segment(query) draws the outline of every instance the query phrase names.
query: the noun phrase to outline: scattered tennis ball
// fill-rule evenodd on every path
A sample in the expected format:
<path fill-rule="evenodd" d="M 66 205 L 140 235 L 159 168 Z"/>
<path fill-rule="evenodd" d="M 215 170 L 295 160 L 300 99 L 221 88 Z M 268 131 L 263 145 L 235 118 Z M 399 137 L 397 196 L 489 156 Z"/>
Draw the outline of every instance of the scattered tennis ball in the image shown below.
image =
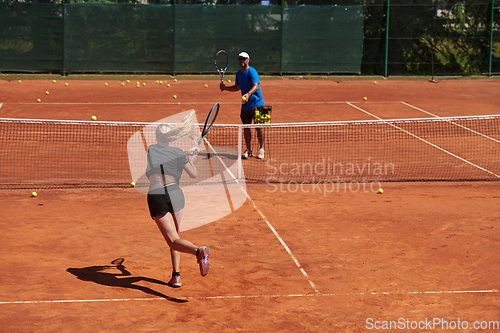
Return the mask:
<path fill-rule="evenodd" d="M 205 84 L 205 88 L 209 87 L 208 86 L 208 84 Z"/>
<path fill-rule="evenodd" d="M 170 87 L 170 84 L 167 84 L 167 87 Z"/>
<path fill-rule="evenodd" d="M 383 192 L 384 192 L 382 188 L 381 188 L 376 192 L 379 194 L 383 194 Z"/>
<path fill-rule="evenodd" d="M 132 181 L 130 184 L 131 187 L 135 187 L 135 182 Z"/>
<path fill-rule="evenodd" d="M 65 83 L 65 86 L 68 86 L 68 83 Z"/>
<path fill-rule="evenodd" d="M 103 84 L 106 86 L 108 86 L 108 83 Z"/>
<path fill-rule="evenodd" d="M 173 95 L 173 98 L 176 99 L 178 97 L 175 95 Z"/>
<path fill-rule="evenodd" d="M 156 84 L 159 84 L 159 81 L 157 79 Z"/>
<path fill-rule="evenodd" d="M 17 82 L 22 83 L 22 81 L 20 80 Z"/>
<path fill-rule="evenodd" d="M 97 119 L 97 118 L 94 114 L 92 117 L 91 115 L 91 120 L 96 121 Z"/>
<path fill-rule="evenodd" d="M 56 83 L 56 80 L 53 80 L 53 83 Z"/>
<path fill-rule="evenodd" d="M 126 84 L 122 82 L 121 85 L 124 86 Z"/>
<path fill-rule="evenodd" d="M 160 81 L 160 84 L 163 84 L 163 81 Z"/>
<path fill-rule="evenodd" d="M 136 82 L 137 85 L 140 85 L 140 82 Z"/>
<path fill-rule="evenodd" d="M 366 101 L 367 99 L 367 97 L 362 98 Z"/>
<path fill-rule="evenodd" d="M 177 79 L 174 79 L 174 82 L 177 82 Z"/>
<path fill-rule="evenodd" d="M 146 86 L 146 83 L 143 83 L 143 86 Z"/>
<path fill-rule="evenodd" d="M 130 80 L 125 81 L 128 83 L 130 83 Z"/>
<path fill-rule="evenodd" d="M 32 197 L 36 197 L 37 196 L 37 192 L 32 192 L 31 195 Z"/>
<path fill-rule="evenodd" d="M 41 100 L 42 99 L 37 99 L 37 103 L 38 101 L 40 104 Z"/>
<path fill-rule="evenodd" d="M 231 80 L 229 78 L 228 83 L 231 83 Z"/>
<path fill-rule="evenodd" d="M 374 81 L 374 84 L 377 84 L 377 81 Z"/>
<path fill-rule="evenodd" d="M 49 95 L 49 91 L 46 91 L 46 95 Z"/>

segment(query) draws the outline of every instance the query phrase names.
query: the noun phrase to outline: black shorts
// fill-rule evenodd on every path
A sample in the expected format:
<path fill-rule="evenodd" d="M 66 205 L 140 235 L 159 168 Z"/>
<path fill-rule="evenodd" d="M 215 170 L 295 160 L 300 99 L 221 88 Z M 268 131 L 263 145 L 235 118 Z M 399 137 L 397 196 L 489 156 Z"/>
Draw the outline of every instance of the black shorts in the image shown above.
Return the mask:
<path fill-rule="evenodd" d="M 242 110 L 240 114 L 240 118 L 242 122 L 242 124 L 251 124 L 254 119 L 255 112 L 253 108 L 252 110 Z M 261 107 L 257 107 L 257 110 L 262 111 L 263 107 L 262 105 Z"/>
<path fill-rule="evenodd" d="M 170 212 L 171 213 L 177 212 L 183 209 L 185 205 L 185 200 L 183 192 L 179 186 L 175 184 L 163 187 L 150 191 L 147 196 L 147 200 L 151 217 L 160 216 L 164 215 Z"/>

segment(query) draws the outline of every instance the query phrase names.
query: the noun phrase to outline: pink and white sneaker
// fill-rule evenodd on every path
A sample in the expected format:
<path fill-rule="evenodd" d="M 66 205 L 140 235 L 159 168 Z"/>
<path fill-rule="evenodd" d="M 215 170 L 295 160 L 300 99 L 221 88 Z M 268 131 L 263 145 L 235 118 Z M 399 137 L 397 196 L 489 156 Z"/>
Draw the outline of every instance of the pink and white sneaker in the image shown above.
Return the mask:
<path fill-rule="evenodd" d="M 202 276 L 206 276 L 208 273 L 210 268 L 209 261 L 210 251 L 209 247 L 200 247 L 198 250 L 197 261 L 199 265 L 200 269 L 200 272 Z"/>

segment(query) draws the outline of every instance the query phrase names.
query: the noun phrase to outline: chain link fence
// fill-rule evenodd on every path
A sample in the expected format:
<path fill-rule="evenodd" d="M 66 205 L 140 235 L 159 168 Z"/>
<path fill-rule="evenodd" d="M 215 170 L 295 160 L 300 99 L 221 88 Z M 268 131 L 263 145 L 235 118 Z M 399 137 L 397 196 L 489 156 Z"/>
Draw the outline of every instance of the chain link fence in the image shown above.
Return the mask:
<path fill-rule="evenodd" d="M 165 30 L 178 31 L 167 38 L 162 36 L 161 42 L 151 42 L 166 54 L 175 53 L 176 44 L 185 48 L 190 44 L 189 35 L 181 35 L 175 26 L 180 23 L 174 18 L 170 19 L 164 8 L 181 8 L 184 14 L 191 10 L 195 16 L 205 13 L 198 7 L 213 8 L 214 12 L 221 13 L 218 20 L 226 21 L 227 36 L 220 34 L 220 38 L 235 45 L 234 49 L 243 48 L 252 53 L 268 52 L 269 56 L 259 59 L 265 74 L 282 74 L 291 73 L 340 74 L 348 72 L 356 74 L 389 76 L 404 75 L 440 76 L 449 75 L 492 75 L 500 73 L 500 2 L 484 0 L 446 1 L 422 0 L 375 0 L 371 1 L 351 0 L 38 0 L 34 1 L 0 1 L 0 55 L 21 53 L 25 51 L 19 40 L 27 40 L 26 28 L 30 24 L 25 22 L 17 27 L 4 18 L 12 18 L 6 4 L 61 4 L 51 12 L 55 15 L 63 15 L 68 10 L 64 6 L 70 4 L 109 4 L 124 6 L 125 11 L 134 11 L 134 6 L 147 6 L 144 21 L 154 21 Z M 345 10 L 359 7 L 363 19 L 355 22 L 362 30 L 362 53 L 359 69 L 349 70 L 327 69 L 313 65 L 312 57 L 324 57 L 320 51 L 294 59 L 294 65 L 283 66 L 283 59 L 295 52 L 292 41 L 307 37 L 310 41 L 322 33 L 321 24 L 309 29 L 308 22 L 316 22 L 320 17 L 326 29 L 333 29 L 327 40 L 319 38 L 317 48 L 336 49 L 336 58 L 357 57 L 356 52 L 342 52 L 345 45 L 354 44 L 357 37 L 336 25 L 330 25 L 326 22 L 338 20 L 340 9 Z M 186 59 L 175 58 L 162 60 L 160 51 L 156 54 L 150 52 L 142 57 L 160 57 L 156 60 L 170 63 L 164 66 L 147 65 L 138 69 L 147 72 L 192 72 L 196 74 L 199 70 L 185 64 Z M 54 36 L 50 43 L 78 44 L 83 36 L 55 24 L 44 33 Z M 253 15 L 253 27 L 245 29 L 245 37 L 258 42 L 243 44 L 238 40 L 239 20 L 247 13 Z M 57 60 L 39 59 L 46 64 L 40 68 L 4 67 L 0 59 L 0 71 L 58 71 L 51 68 Z M 301 20 L 289 21 L 294 8 L 319 8 L 319 10 L 300 11 Z M 118 71 L 132 72 L 139 70 L 133 66 L 135 54 L 122 61 L 130 63 Z M 106 26 L 113 26 L 117 20 L 111 9 L 109 16 L 99 18 L 107 21 Z M 82 72 L 106 71 L 109 61 L 98 68 L 80 68 Z M 66 30 L 70 39 L 60 41 L 56 31 L 61 28 Z M 249 48 L 268 38 L 267 46 L 257 50 Z M 69 53 L 65 65 L 75 61 Z M 337 13 L 324 17 L 320 14 L 336 11 Z M 137 37 L 151 40 L 150 31 L 147 35 Z M 343 39 L 343 44 L 339 44 L 337 39 Z M 288 43 L 282 43 L 285 35 Z M 293 30 L 294 25 L 302 28 Z M 86 50 L 80 50 L 83 57 Z M 208 19 L 201 15 L 198 19 Z M 268 10 L 262 11 L 264 5 Z M 331 61 L 327 58 L 320 61 Z M 85 29 L 93 29 L 87 25 Z"/>

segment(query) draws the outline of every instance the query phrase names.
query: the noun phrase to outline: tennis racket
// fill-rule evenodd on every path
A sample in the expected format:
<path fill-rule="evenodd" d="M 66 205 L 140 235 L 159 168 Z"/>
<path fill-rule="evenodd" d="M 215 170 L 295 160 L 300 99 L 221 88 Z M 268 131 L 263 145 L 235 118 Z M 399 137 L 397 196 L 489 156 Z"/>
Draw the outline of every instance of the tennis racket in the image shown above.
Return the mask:
<path fill-rule="evenodd" d="M 221 82 L 223 82 L 224 75 L 227 69 L 228 65 L 228 56 L 226 52 L 227 51 L 221 50 L 216 53 L 214 64 L 215 62 L 215 67 L 220 76 Z"/>
<path fill-rule="evenodd" d="M 214 123 L 219 111 L 220 105 L 217 101 L 212 107 L 210 111 L 207 116 L 203 129 L 202 133 L 196 147 L 198 148 L 201 143 L 208 133 L 209 131 L 212 127 Z M 198 149 L 196 149 L 193 153 L 193 155 L 197 154 L 198 153 Z"/>

